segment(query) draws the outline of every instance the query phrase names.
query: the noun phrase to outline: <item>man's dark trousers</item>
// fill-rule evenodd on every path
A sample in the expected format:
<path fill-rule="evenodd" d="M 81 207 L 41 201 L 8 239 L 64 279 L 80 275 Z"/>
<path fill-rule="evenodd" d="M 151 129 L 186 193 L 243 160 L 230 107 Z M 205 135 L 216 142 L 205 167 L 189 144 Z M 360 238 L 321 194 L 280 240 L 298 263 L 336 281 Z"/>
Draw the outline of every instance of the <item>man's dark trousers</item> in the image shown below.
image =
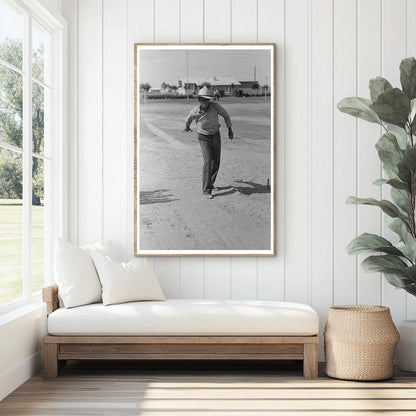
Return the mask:
<path fill-rule="evenodd" d="M 204 161 L 203 168 L 202 189 L 204 194 L 211 194 L 213 186 L 217 176 L 220 165 L 221 149 L 221 139 L 219 131 L 217 133 L 210 135 L 204 135 L 199 133 L 198 137 Z"/>

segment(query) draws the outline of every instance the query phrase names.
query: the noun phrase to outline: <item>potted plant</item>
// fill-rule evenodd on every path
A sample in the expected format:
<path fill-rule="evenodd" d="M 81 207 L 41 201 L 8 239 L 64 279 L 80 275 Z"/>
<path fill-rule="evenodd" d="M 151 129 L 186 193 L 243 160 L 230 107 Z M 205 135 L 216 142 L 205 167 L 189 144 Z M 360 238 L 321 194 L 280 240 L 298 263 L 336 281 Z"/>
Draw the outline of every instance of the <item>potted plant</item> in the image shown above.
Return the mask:
<path fill-rule="evenodd" d="M 385 78 L 379 77 L 369 80 L 370 98 L 349 97 L 340 101 L 337 106 L 340 111 L 373 123 L 379 124 L 383 130 L 383 134 L 379 139 L 375 146 L 383 167 L 385 178 L 378 179 L 373 183 L 378 186 L 389 186 L 391 191 L 391 200 L 384 199 L 378 200 L 371 198 L 349 197 L 346 203 L 367 205 L 379 207 L 389 218 L 389 228 L 398 236 L 398 242 L 394 244 L 383 237 L 375 234 L 364 233 L 350 242 L 347 248 L 348 254 L 373 253 L 362 262 L 363 269 L 368 272 L 381 272 L 389 283 L 416 296 L 416 222 L 415 217 L 416 193 L 416 58 L 403 59 L 400 64 L 400 76 L 401 88 L 394 88 Z M 416 371 L 416 321 L 405 321 L 400 324 L 401 341 L 396 355 L 401 369 Z"/>

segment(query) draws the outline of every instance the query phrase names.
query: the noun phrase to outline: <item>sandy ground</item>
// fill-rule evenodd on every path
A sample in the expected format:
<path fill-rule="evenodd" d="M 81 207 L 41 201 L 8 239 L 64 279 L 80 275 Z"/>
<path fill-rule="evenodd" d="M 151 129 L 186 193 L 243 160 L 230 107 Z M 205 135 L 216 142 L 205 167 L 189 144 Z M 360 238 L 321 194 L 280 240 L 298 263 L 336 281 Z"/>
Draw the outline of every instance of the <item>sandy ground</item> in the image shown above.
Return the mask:
<path fill-rule="evenodd" d="M 230 143 L 224 121 L 221 117 L 222 154 L 220 170 L 215 184 L 220 190 L 214 193 L 211 201 L 202 195 L 202 166 L 203 160 L 196 132 L 188 133 L 183 132 L 186 115 L 197 104 L 196 100 L 186 101 L 151 101 L 141 105 L 139 148 L 139 181 L 140 203 L 138 211 L 140 250 L 271 250 L 270 236 L 271 230 L 271 194 L 266 181 L 271 180 L 270 139 L 270 101 L 265 102 L 263 97 L 246 98 L 227 98 L 220 102 L 231 116 L 235 138 Z"/>

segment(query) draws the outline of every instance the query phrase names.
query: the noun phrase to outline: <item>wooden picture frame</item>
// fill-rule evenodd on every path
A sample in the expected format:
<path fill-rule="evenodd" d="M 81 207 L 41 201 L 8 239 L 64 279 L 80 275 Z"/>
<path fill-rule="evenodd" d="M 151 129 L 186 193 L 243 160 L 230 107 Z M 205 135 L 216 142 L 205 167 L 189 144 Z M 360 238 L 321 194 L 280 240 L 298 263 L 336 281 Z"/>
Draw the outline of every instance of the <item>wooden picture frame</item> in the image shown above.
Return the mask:
<path fill-rule="evenodd" d="M 275 44 L 147 44 L 135 43 L 134 51 L 134 256 L 274 256 L 276 244 L 276 180 L 275 176 L 276 147 L 275 143 L 276 115 Z M 185 132 L 187 126 L 193 132 Z M 221 127 L 218 132 L 217 118 Z"/>

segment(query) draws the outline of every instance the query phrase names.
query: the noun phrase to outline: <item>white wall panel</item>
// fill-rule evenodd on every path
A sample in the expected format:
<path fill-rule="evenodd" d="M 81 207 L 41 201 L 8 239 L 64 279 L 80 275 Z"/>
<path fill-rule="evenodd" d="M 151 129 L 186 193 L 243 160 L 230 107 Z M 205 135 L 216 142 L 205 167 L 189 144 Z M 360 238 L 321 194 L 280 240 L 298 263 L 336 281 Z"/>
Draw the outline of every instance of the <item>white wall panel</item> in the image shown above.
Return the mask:
<path fill-rule="evenodd" d="M 333 238 L 333 125 L 333 65 L 333 5 L 332 0 L 314 0 L 314 6 L 310 11 L 309 29 L 310 45 L 310 86 L 310 161 L 309 168 L 310 204 L 310 254 L 311 262 L 310 301 L 313 307 L 321 316 L 325 316 L 332 303 L 332 290 L 333 260 L 332 256 Z M 325 323 L 325 318 L 320 321 L 322 333 Z"/>
<path fill-rule="evenodd" d="M 155 42 L 168 43 L 175 43 L 179 42 L 180 32 L 180 0 L 155 0 L 154 6 L 155 14 L 154 18 L 155 30 Z M 170 257 L 166 258 L 154 258 L 156 274 L 160 269 L 164 285 L 169 288 L 168 292 L 170 297 L 175 298 L 179 298 L 181 293 L 181 287 L 180 276 L 181 272 L 180 265 L 180 258 Z"/>
<path fill-rule="evenodd" d="M 207 257 L 204 262 L 205 290 L 204 289 L 205 298 L 216 299 L 231 299 L 231 266 L 230 259 L 226 257 Z"/>
<path fill-rule="evenodd" d="M 233 299 L 257 299 L 257 258 L 252 258 L 231 257 L 231 295 Z M 233 43 L 241 43 L 248 42 L 255 43 L 257 40 L 257 5 L 256 0 L 239 0 L 236 9 L 231 8 L 232 15 L 231 30 L 231 38 Z M 233 6 L 236 2 L 232 2 Z"/>
<path fill-rule="evenodd" d="M 120 73 L 127 74 L 128 53 L 127 32 L 127 0 L 121 0 L 116 3 L 111 0 L 103 0 L 103 174 L 103 238 L 113 240 L 117 257 L 125 260 L 128 247 L 126 238 L 127 230 L 127 197 L 128 193 L 127 149 L 128 137 L 126 120 L 127 108 L 127 81 L 125 77 L 121 77 Z"/>
<path fill-rule="evenodd" d="M 78 244 L 90 243 L 102 239 L 103 234 L 102 223 L 103 201 L 102 196 L 103 183 L 102 166 L 102 83 L 102 2 L 95 0 L 84 0 L 78 2 Z"/>
<path fill-rule="evenodd" d="M 257 5 L 257 0 L 237 0 L 231 1 L 231 42 L 238 43 L 245 43 L 243 42 L 254 43 L 257 41 L 258 32 Z"/>
<path fill-rule="evenodd" d="M 204 265 L 203 258 L 197 257 L 184 257 L 180 259 L 180 298 L 188 298 L 195 299 L 204 298 Z"/>
<path fill-rule="evenodd" d="M 383 303 L 391 307 L 395 320 L 416 316 L 416 300 L 389 286 L 376 275 L 368 275 L 360 270 L 357 257 L 347 255 L 345 247 L 358 233 L 386 231 L 377 209 L 345 205 L 348 195 L 380 196 L 379 189 L 370 184 L 381 172 L 374 146 L 380 132 L 377 126 L 359 122 L 337 110 L 334 106 L 344 97 L 357 95 L 368 96 L 368 79 L 381 74 L 399 86 L 398 64 L 403 57 L 416 54 L 416 30 L 411 18 L 416 12 L 416 3 L 411 0 L 125 0 L 119 3 L 108 0 L 63 1 L 63 12 L 69 21 L 70 79 L 70 170 L 70 239 L 82 243 L 105 237 L 115 240 L 119 258 L 131 258 L 133 250 L 133 42 L 272 42 L 277 44 L 277 258 L 155 258 L 152 264 L 168 297 L 244 298 L 275 299 L 311 303 L 319 312 L 323 324 L 330 304 L 361 303 Z"/>
<path fill-rule="evenodd" d="M 357 259 L 353 256 L 348 256 L 345 247 L 356 235 L 356 215 L 357 207 L 345 204 L 347 197 L 356 194 L 357 180 L 356 172 L 357 166 L 357 148 L 356 143 L 357 121 L 352 117 L 335 110 L 334 117 L 334 171 L 333 175 L 334 197 L 333 203 L 334 207 L 334 244 L 333 248 L 334 264 L 334 304 L 355 304 L 357 300 Z M 334 106 L 343 98 L 357 95 L 357 81 L 356 77 L 357 65 L 356 52 L 357 32 L 357 13 L 355 1 L 334 0 Z"/>
<path fill-rule="evenodd" d="M 230 12 L 231 4 L 231 0 L 204 0 L 204 41 L 207 43 L 226 43 L 230 42 L 231 34 L 231 16 Z M 204 277 L 205 297 L 210 298 L 214 298 L 227 299 L 231 297 L 231 259 L 226 257 L 214 258 L 210 257 L 205 259 L 204 266 Z"/>
<path fill-rule="evenodd" d="M 308 188 L 309 174 L 310 125 L 308 125 L 309 109 L 310 86 L 308 75 L 310 61 L 309 52 L 308 29 L 309 22 L 308 11 L 308 0 L 296 0 L 286 2 L 285 67 L 285 210 L 285 301 L 308 302 L 310 269 L 309 244 L 309 214 L 310 204 Z"/>
<path fill-rule="evenodd" d="M 181 291 L 180 272 L 180 258 L 175 258 L 164 257 L 162 258 L 154 258 L 154 271 L 158 279 L 162 289 L 164 293 L 167 298 L 180 298 Z"/>
<path fill-rule="evenodd" d="M 358 47 L 357 54 L 357 78 L 358 96 L 367 98 L 371 97 L 368 86 L 369 80 L 381 74 L 381 0 L 370 0 L 363 2 L 358 2 L 357 17 L 357 43 Z M 380 126 L 359 120 L 357 134 L 357 192 L 359 196 L 381 199 L 381 189 L 372 182 L 381 176 L 381 164 L 374 146 L 382 133 Z M 366 273 L 361 266 L 361 262 L 369 255 L 358 255 L 357 302 L 363 304 L 381 304 L 381 277 L 379 273 Z M 357 232 L 358 236 L 364 232 L 377 234 L 381 234 L 381 212 L 377 207 L 358 206 Z"/>
<path fill-rule="evenodd" d="M 258 4 L 258 42 L 263 43 L 276 43 L 276 71 L 275 75 L 276 91 L 276 100 L 277 114 L 275 115 L 276 179 L 276 214 L 275 218 L 276 224 L 276 244 L 277 256 L 273 257 L 260 257 L 258 260 L 258 298 L 267 300 L 272 299 L 279 300 L 283 300 L 284 296 L 284 143 L 285 139 L 284 130 L 284 55 L 285 35 L 284 0 L 260 0 Z"/>
<path fill-rule="evenodd" d="M 154 0 L 155 16 L 154 15 L 155 27 L 155 42 L 160 43 L 160 42 L 175 43 L 179 42 L 180 8 L 180 0 Z"/>
<path fill-rule="evenodd" d="M 382 7 L 382 73 L 385 78 L 389 80 L 392 85 L 396 87 L 400 87 L 400 76 L 399 67 L 400 61 L 406 56 L 406 0 L 382 0 Z M 405 292 L 398 290 L 383 279 L 383 283 L 382 300 L 383 304 L 390 307 L 393 318 L 398 321 L 406 318 L 406 302 L 407 298 Z M 386 226 L 384 232 L 388 239 L 395 236 Z M 389 199 L 390 191 L 386 189 L 384 197 Z"/>
<path fill-rule="evenodd" d="M 198 42 L 202 43 L 204 38 L 204 19 L 203 0 L 180 0 L 180 24 L 179 31 L 180 41 L 184 43 L 194 43 Z M 204 276 L 204 263 L 203 258 L 195 257 L 184 257 L 180 259 L 180 287 L 181 289 L 180 298 L 203 298 L 205 289 Z"/>
<path fill-rule="evenodd" d="M 126 244 L 128 248 L 127 258 L 133 257 L 134 249 L 134 147 L 134 43 L 149 43 L 154 42 L 154 4 L 153 0 L 128 0 L 127 8 L 128 16 L 128 44 L 127 87 L 128 111 L 126 115 L 127 123 L 127 187 L 128 191 L 127 196 L 127 212 L 126 212 L 128 228 L 126 235 Z"/>
<path fill-rule="evenodd" d="M 416 2 L 413 0 L 407 0 L 407 19 L 406 24 L 407 34 L 407 38 L 406 47 L 407 45 L 406 57 L 416 57 L 416 26 L 414 23 L 414 16 L 416 16 Z M 415 297 L 407 293 L 407 319 L 416 319 L 416 297 Z"/>
<path fill-rule="evenodd" d="M 180 0 L 180 37 L 179 41 L 182 43 L 204 43 L 204 0 Z"/>
<path fill-rule="evenodd" d="M 231 20 L 231 0 L 204 0 L 204 41 L 207 43 L 230 42 Z"/>
<path fill-rule="evenodd" d="M 77 234 L 78 228 L 78 135 L 78 94 L 69 93 L 68 100 L 68 172 L 69 179 L 68 184 L 68 238 L 71 243 L 78 244 L 78 238 Z M 63 0 L 62 7 L 62 13 L 66 18 L 68 26 L 68 92 L 76 91 L 78 83 L 78 8 L 77 3 L 72 0 Z"/>

